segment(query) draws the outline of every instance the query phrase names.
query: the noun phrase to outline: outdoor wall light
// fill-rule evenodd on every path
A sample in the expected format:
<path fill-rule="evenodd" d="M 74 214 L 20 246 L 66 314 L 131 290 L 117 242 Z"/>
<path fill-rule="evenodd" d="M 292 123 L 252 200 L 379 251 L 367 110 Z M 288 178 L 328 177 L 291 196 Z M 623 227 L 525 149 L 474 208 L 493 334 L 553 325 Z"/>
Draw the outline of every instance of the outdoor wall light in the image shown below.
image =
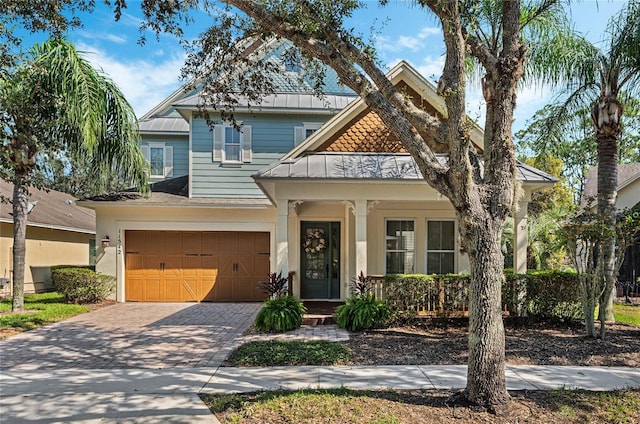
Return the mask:
<path fill-rule="evenodd" d="M 103 248 L 108 248 L 110 245 L 110 237 L 107 235 L 106 235 L 102 238 L 101 243 Z"/>

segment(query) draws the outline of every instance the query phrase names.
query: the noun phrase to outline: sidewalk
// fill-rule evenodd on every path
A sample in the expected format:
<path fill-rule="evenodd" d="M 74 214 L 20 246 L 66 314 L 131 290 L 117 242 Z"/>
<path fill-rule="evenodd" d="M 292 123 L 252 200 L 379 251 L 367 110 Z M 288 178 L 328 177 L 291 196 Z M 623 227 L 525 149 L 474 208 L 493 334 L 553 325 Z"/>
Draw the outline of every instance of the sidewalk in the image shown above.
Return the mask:
<path fill-rule="evenodd" d="M 167 423 L 218 422 L 198 398 L 197 393 L 217 393 L 246 392 L 258 390 L 347 387 L 355 389 L 463 389 L 466 383 L 466 366 L 449 366 L 301 367 L 239 368 L 190 368 L 157 370 L 135 369 L 0 371 L 0 415 L 3 423 L 22 423 L 90 422 L 101 423 Z M 595 390 L 599 391 L 629 388 L 640 388 L 640 368 L 622 367 L 507 366 L 506 374 L 508 390 L 546 390 L 559 388 Z"/>

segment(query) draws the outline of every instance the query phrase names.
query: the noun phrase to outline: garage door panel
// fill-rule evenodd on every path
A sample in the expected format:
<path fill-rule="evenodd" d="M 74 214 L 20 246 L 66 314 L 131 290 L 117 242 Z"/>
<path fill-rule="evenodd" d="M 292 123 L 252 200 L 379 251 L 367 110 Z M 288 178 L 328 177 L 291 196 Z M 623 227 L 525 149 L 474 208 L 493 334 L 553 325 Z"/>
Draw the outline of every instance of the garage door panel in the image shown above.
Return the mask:
<path fill-rule="evenodd" d="M 265 280 L 269 271 L 269 233 L 173 231 L 125 231 L 125 242 L 128 251 L 125 260 L 125 299 L 140 301 L 253 301 L 262 299 L 266 296 L 257 287 L 258 283 Z M 130 253 L 130 249 L 140 249 Z"/>

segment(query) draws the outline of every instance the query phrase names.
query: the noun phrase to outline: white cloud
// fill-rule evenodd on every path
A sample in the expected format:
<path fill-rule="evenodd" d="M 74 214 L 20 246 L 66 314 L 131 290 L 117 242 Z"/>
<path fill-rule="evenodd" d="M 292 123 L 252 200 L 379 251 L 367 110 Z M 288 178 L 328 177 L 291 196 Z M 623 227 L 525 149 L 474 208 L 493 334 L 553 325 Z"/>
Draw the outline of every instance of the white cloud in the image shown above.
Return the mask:
<path fill-rule="evenodd" d="M 92 32 L 82 31 L 78 31 L 78 35 L 83 38 L 90 40 L 104 40 L 118 44 L 126 44 L 128 40 L 126 36 L 122 35 L 118 35 L 111 33 Z"/>
<path fill-rule="evenodd" d="M 85 56 L 96 68 L 101 69 L 116 83 L 127 99 L 132 105 L 137 115 L 141 116 L 163 100 L 180 86 L 180 71 L 185 59 L 184 54 L 174 54 L 159 61 L 156 57 L 154 60 L 146 59 L 125 60 L 109 55 L 104 51 L 94 46 L 78 43 L 77 49 L 89 53 Z"/>
<path fill-rule="evenodd" d="M 376 46 L 380 51 L 397 52 L 406 49 L 416 51 L 425 47 L 425 39 L 431 36 L 441 34 L 441 30 L 436 27 L 424 27 L 415 35 L 399 35 L 396 40 L 386 36 L 378 36 L 375 41 Z"/>

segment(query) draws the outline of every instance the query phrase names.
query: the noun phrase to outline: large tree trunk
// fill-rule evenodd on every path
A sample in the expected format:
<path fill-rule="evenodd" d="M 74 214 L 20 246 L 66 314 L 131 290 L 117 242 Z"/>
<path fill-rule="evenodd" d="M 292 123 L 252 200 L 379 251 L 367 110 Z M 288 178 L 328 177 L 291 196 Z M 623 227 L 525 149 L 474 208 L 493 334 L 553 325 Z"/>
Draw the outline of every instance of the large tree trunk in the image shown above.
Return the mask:
<path fill-rule="evenodd" d="M 493 219 L 487 216 L 484 222 L 476 220 L 469 224 L 461 224 L 466 227 L 462 231 L 470 235 L 468 242 L 471 268 L 471 285 L 469 307 L 469 351 L 466 398 L 477 405 L 483 405 L 495 410 L 506 404 L 510 398 L 506 389 L 505 376 L 505 338 L 502 317 L 502 302 L 501 291 L 504 278 L 503 269 L 503 256 L 501 250 L 501 235 L 503 219 Z"/>
<path fill-rule="evenodd" d="M 611 293 L 615 285 L 615 241 L 616 211 L 615 205 L 617 196 L 618 163 L 618 150 L 617 141 L 621 132 L 620 119 L 623 110 L 621 103 L 617 100 L 615 91 L 606 86 L 605 92 L 594 106 L 592 114 L 596 134 L 598 161 L 598 172 L 597 185 L 598 193 L 597 204 L 598 214 L 604 218 L 611 234 L 607 236 L 601 241 L 598 252 L 601 257 L 601 269 L 604 286 L 599 298 L 600 337 L 604 339 L 606 330 L 605 323 L 614 321 L 611 298 Z"/>
<path fill-rule="evenodd" d="M 26 246 L 25 248 L 28 211 L 28 200 L 27 191 L 26 174 L 21 172 L 16 171 L 14 182 L 13 199 L 13 271 L 12 288 L 13 294 L 12 311 L 20 311 L 24 310 L 24 286 L 25 264 Z"/>

